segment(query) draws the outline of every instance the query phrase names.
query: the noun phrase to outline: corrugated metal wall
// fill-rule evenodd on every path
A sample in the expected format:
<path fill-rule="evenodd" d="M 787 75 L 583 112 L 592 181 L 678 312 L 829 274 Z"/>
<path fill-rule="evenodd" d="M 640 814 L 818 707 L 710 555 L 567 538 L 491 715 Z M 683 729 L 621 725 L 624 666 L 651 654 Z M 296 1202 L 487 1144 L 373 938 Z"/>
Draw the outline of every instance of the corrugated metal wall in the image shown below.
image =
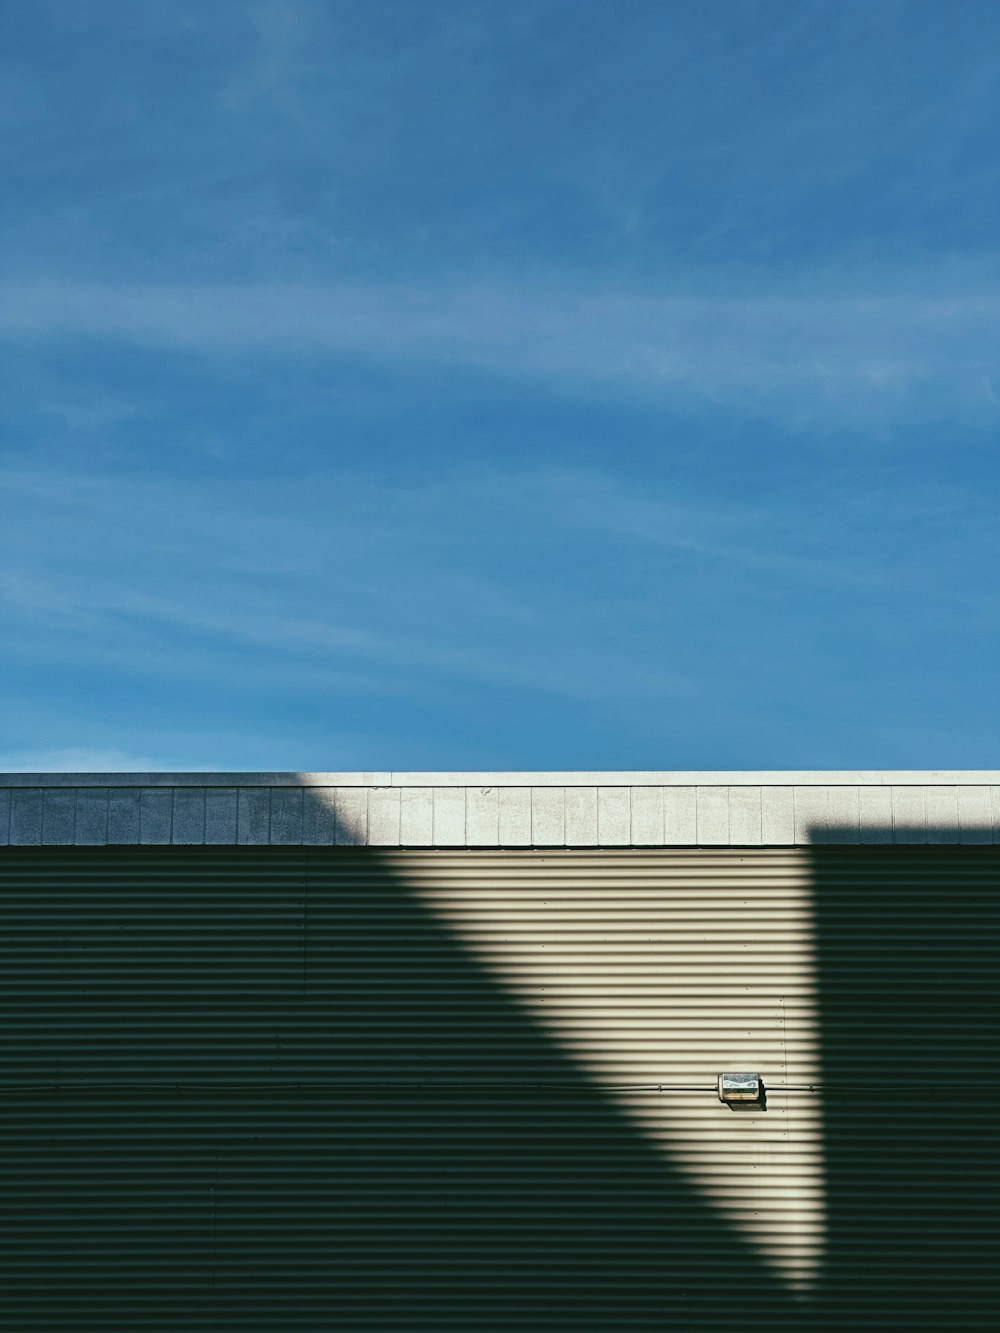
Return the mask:
<path fill-rule="evenodd" d="M 993 1020 L 1000 897 L 999 851 L 991 847 L 456 851 L 251 847 L 5 848 L 0 859 L 0 1224 L 4 1303 L 13 1329 L 587 1330 L 820 1326 L 992 1328 L 996 1297 L 996 1110 L 987 1081 L 998 1052 Z M 759 1069 L 769 1088 L 766 1112 L 734 1113 L 715 1100 L 714 1077 L 723 1068 Z"/>

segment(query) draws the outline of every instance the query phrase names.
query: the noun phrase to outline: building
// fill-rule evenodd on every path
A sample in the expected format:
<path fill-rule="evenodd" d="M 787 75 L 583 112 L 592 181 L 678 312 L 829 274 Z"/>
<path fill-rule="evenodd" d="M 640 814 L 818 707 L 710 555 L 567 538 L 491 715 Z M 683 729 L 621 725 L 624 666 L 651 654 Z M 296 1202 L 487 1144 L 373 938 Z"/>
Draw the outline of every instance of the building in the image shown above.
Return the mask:
<path fill-rule="evenodd" d="M 611 1330 L 822 1327 L 991 1328 L 997 1308 L 997 943 L 1000 936 L 1000 773 L 664 773 L 9 775 L 0 778 L 0 963 L 5 1005 L 0 1073 L 3 1285 L 12 1328 L 313 1330 Z M 764 1096 L 744 1107 L 720 1101 L 716 1079 L 727 1070 L 758 1073 Z"/>

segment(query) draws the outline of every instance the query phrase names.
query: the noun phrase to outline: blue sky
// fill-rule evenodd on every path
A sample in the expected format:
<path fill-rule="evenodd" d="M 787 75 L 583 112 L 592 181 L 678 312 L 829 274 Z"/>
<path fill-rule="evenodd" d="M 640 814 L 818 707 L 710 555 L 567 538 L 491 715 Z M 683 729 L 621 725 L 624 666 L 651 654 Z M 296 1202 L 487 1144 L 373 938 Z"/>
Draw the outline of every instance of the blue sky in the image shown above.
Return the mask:
<path fill-rule="evenodd" d="M 0 209 L 0 767 L 221 769 L 995 767 L 999 750 L 1000 6 L 965 1 L 720 3 L 246 2 L 38 0 L 6 6 L 0 65 L 3 185 Z"/>

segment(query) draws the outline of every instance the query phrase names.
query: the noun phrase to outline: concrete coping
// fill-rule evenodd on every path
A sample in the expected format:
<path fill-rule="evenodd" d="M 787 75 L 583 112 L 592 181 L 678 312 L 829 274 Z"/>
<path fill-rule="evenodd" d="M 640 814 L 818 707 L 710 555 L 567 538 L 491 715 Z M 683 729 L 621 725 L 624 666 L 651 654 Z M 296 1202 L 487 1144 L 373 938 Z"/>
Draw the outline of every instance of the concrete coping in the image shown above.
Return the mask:
<path fill-rule="evenodd" d="M 570 847 L 801 846 L 819 842 L 937 842 L 1000 843 L 1000 773 L 787 772 L 726 773 L 636 772 L 579 773 L 121 774 L 10 774 L 0 784 L 0 846 L 166 843 L 379 846 L 384 847 Z"/>
<path fill-rule="evenodd" d="M 194 787 L 257 788 L 310 787 L 405 788 L 604 787 L 798 787 L 1000 786 L 1000 770 L 780 770 L 694 771 L 670 770 L 662 771 L 603 771 L 265 772 L 0 773 L 0 788 L 113 788 Z"/>

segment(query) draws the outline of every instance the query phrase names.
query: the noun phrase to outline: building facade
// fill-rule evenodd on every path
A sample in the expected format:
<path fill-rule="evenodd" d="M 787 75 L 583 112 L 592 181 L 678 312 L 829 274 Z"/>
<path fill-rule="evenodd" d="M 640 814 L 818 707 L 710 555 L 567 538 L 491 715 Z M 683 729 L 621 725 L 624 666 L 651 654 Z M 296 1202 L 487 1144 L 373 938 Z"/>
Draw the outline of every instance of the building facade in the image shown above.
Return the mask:
<path fill-rule="evenodd" d="M 10 775 L 0 778 L 0 949 L 6 1014 L 0 1072 L 3 1262 L 16 1328 L 577 1330 L 844 1327 L 988 1328 L 996 1311 L 996 1006 L 1000 920 L 1000 773 L 669 773 Z M 719 1100 L 722 1072 L 757 1073 L 763 1095 L 743 1106 Z"/>

